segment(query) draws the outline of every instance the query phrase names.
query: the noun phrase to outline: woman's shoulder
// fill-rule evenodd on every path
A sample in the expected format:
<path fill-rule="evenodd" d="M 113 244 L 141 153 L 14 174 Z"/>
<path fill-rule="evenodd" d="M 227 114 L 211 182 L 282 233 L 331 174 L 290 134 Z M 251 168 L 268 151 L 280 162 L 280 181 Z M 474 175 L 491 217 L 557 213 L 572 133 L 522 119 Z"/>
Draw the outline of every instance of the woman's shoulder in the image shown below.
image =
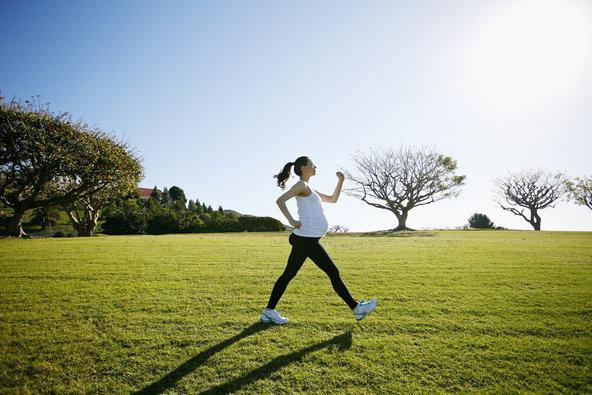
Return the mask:
<path fill-rule="evenodd" d="M 307 197 L 311 195 L 312 194 L 312 190 L 309 186 L 307 182 L 303 180 L 299 180 L 294 186 L 298 186 L 298 190 L 301 192 L 295 197 Z"/>

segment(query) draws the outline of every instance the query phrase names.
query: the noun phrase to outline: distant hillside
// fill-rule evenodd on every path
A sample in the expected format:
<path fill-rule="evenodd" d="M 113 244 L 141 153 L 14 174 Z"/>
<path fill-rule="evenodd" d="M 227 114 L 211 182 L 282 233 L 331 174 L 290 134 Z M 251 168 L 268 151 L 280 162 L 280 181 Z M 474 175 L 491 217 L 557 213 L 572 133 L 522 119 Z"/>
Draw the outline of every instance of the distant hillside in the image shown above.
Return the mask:
<path fill-rule="evenodd" d="M 228 213 L 235 214 L 239 216 L 240 216 L 244 215 L 234 210 L 227 209 L 223 209 L 224 214 L 225 213 Z"/>

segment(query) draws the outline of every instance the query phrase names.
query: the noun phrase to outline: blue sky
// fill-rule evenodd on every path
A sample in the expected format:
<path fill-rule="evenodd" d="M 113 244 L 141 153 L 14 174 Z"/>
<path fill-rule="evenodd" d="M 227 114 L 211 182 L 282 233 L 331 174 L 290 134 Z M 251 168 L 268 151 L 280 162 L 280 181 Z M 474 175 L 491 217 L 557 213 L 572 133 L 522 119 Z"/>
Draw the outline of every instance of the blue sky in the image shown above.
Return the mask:
<path fill-rule="evenodd" d="M 310 185 L 330 195 L 337 180 L 335 173 L 340 167 L 353 169 L 352 153 L 377 146 L 427 145 L 458 160 L 460 172 L 468 177 L 460 197 L 412 210 L 407 225 L 416 228 L 462 226 L 473 212 L 486 213 L 497 225 L 528 230 L 528 223 L 498 208 L 492 192 L 492 179 L 512 171 L 537 167 L 574 176 L 592 176 L 592 163 L 589 152 L 592 142 L 592 4 L 585 1 L 467 1 L 367 2 L 177 1 L 172 3 L 141 1 L 75 1 L 27 2 L 4 0 L 1 6 L 2 61 L 0 65 L 0 89 L 5 97 L 27 98 L 36 94 L 55 111 L 65 111 L 128 140 L 141 155 L 146 169 L 142 187 L 179 185 L 189 197 L 244 213 L 273 216 L 287 223 L 274 201 L 282 192 L 271 177 L 286 163 L 307 154 L 319 168 Z M 328 221 L 358 231 L 394 228 L 396 217 L 343 194 L 337 204 L 325 204 Z M 585 207 L 563 202 L 542 212 L 543 230 L 592 230 L 592 212 Z M 287 204 L 296 218 L 295 201 Z"/>

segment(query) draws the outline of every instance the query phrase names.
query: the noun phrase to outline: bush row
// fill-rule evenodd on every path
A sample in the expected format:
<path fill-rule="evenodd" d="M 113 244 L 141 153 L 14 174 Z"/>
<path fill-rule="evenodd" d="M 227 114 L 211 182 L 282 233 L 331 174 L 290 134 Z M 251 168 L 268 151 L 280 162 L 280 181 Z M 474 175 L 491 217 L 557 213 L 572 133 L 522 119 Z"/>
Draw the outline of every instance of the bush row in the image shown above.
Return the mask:
<path fill-rule="evenodd" d="M 134 201 L 129 201 L 118 207 L 110 207 L 104 215 L 105 222 L 101 225 L 104 233 L 113 235 L 134 234 L 148 234 L 189 233 L 222 232 L 265 231 L 280 231 L 285 229 L 281 222 L 271 217 L 260 217 L 227 213 L 218 211 L 208 212 L 194 212 L 187 210 L 177 210 L 165 207 L 158 207 L 147 209 L 141 207 Z"/>

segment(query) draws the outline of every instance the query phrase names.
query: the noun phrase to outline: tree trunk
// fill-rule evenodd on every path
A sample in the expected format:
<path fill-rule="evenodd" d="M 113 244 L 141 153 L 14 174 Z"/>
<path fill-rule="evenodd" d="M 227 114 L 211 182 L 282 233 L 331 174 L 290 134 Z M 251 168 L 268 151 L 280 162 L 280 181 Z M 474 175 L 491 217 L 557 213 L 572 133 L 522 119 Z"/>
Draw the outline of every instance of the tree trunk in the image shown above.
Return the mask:
<path fill-rule="evenodd" d="M 13 216 L 7 219 L 6 232 L 10 236 L 20 237 L 21 231 L 21 222 L 23 217 L 25 213 L 25 210 L 15 210 Z"/>
<path fill-rule="evenodd" d="M 88 223 L 86 219 L 84 219 L 80 222 L 72 222 L 73 227 L 74 227 L 77 232 L 79 237 L 88 237 L 92 236 L 95 226 L 96 228 L 96 223 L 89 222 Z"/>
<path fill-rule="evenodd" d="M 84 211 L 83 216 L 79 215 L 79 211 L 75 209 L 70 209 L 66 211 L 74 228 L 77 232 L 79 237 L 89 237 L 93 235 L 93 232 L 97 224 L 99 213 L 99 209 L 93 210 L 87 208 Z"/>
<path fill-rule="evenodd" d="M 90 227 L 92 226 L 85 225 L 87 226 L 81 226 L 80 228 L 76 229 L 79 237 L 88 237 L 92 236 L 94 228 L 94 226 Z"/>
<path fill-rule="evenodd" d="M 398 220 L 398 226 L 395 228 L 391 230 L 396 231 L 401 231 L 410 230 L 408 231 L 414 230 L 406 226 L 406 221 L 408 216 L 408 212 L 403 212 L 399 214 L 398 212 L 394 212 Z"/>
<path fill-rule="evenodd" d="M 531 209 L 530 215 L 531 221 L 529 221 L 533 227 L 535 231 L 540 231 L 541 229 L 541 219 L 539 215 L 538 214 L 536 209 Z"/>

